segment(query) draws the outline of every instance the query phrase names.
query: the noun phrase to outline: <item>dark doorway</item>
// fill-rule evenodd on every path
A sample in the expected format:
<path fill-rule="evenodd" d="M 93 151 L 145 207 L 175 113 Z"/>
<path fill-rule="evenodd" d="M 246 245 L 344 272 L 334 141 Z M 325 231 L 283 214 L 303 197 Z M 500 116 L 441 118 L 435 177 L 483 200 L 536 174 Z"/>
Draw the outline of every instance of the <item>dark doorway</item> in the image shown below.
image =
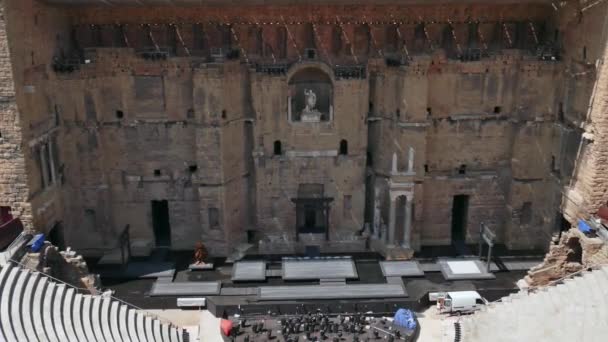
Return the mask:
<path fill-rule="evenodd" d="M 316 218 L 317 212 L 315 207 L 313 206 L 305 206 L 304 215 L 304 228 L 308 230 L 314 230 L 317 225 L 316 224 Z"/>
<path fill-rule="evenodd" d="M 151 204 L 152 204 L 152 212 L 153 228 L 155 237 L 156 247 L 167 247 L 171 245 L 171 234 L 169 221 L 168 200 L 153 200 Z"/>
<path fill-rule="evenodd" d="M 395 224 L 394 239 L 395 243 L 400 245 L 404 243 L 405 223 L 406 219 L 405 215 L 405 211 L 407 200 L 406 196 L 398 196 L 396 199 L 396 203 Z"/>
<path fill-rule="evenodd" d="M 53 228 L 49 231 L 48 236 L 48 241 L 51 241 L 50 242 L 61 250 L 65 250 L 65 241 L 64 239 L 63 228 L 60 223 L 58 223 L 53 226 Z"/>
<path fill-rule="evenodd" d="M 451 234 L 453 243 L 461 243 L 465 241 L 466 237 L 466 232 L 468 204 L 469 196 L 467 195 L 457 195 L 453 197 L 452 220 L 452 225 Z"/>

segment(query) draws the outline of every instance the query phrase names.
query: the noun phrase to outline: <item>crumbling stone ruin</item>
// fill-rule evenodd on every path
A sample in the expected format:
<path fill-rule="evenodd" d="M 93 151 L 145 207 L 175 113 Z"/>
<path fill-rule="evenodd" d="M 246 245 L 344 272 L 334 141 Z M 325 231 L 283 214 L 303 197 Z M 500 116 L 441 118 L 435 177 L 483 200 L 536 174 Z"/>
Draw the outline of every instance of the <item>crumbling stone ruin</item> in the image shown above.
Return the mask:
<path fill-rule="evenodd" d="M 578 272 L 608 264 L 608 245 L 599 237 L 589 237 L 576 229 L 571 229 L 563 233 L 557 244 L 551 244 L 549 250 L 542 263 L 535 267 L 529 270 L 528 275 L 524 278 L 525 282 L 525 286 L 530 286 L 534 287 L 547 285 L 564 277 Z"/>
<path fill-rule="evenodd" d="M 60 251 L 57 247 L 52 245 L 47 241 L 38 253 L 28 252 L 19 261 L 24 268 L 34 271 L 39 271 L 43 273 L 80 289 L 85 289 L 92 294 L 99 294 L 100 284 L 99 276 L 89 272 L 86 262 L 83 257 L 72 250 Z"/>
<path fill-rule="evenodd" d="M 100 255 L 115 247 L 128 225 L 133 255 L 146 255 L 156 246 L 191 250 L 195 241 L 203 240 L 212 255 L 226 255 L 245 242 L 256 246 L 260 253 L 294 253 L 314 244 L 323 251 L 344 252 L 375 249 L 384 253 L 419 250 L 421 246 L 448 245 L 457 240 L 475 244 L 481 222 L 490 225 L 499 242 L 513 249 L 544 248 L 564 219 L 570 222 L 591 213 L 606 201 L 607 93 L 605 2 L 564 1 L 557 3 L 529 0 L 493 1 L 307 1 L 245 1 L 223 5 L 216 1 L 173 0 L 170 7 L 151 1 L 126 2 L 94 0 L 2 0 L 0 28 L 0 208 L 22 218 L 30 230 L 47 233 L 54 243 L 69 245 L 86 255 Z"/>

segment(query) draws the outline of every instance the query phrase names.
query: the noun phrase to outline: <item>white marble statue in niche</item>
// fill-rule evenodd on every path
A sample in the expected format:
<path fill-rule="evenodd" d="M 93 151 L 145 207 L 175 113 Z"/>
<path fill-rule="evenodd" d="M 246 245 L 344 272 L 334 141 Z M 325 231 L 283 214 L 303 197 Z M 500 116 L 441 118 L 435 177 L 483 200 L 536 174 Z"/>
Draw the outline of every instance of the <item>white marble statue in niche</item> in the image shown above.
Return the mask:
<path fill-rule="evenodd" d="M 316 109 L 317 96 L 312 89 L 305 89 L 304 91 L 305 103 L 305 107 L 302 111 L 301 116 L 301 122 L 317 122 L 321 121 L 321 112 Z"/>

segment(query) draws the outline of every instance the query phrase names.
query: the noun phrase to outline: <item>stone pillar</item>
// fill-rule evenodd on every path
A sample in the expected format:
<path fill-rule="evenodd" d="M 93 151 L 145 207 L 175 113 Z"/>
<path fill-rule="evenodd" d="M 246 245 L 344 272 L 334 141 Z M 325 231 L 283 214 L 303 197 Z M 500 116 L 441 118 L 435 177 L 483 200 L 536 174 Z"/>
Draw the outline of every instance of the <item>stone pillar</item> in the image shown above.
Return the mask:
<path fill-rule="evenodd" d="M 394 175 L 395 174 L 398 172 L 397 163 L 397 154 L 395 153 L 393 153 L 392 160 L 392 166 L 391 171 Z"/>
<path fill-rule="evenodd" d="M 415 153 L 414 148 L 410 147 L 409 146 L 408 155 L 408 167 L 407 172 L 409 173 L 413 173 L 414 171 L 414 163 Z"/>
<path fill-rule="evenodd" d="M 394 245 L 395 236 L 395 232 L 396 210 L 396 199 L 391 198 L 390 201 L 389 220 L 389 224 L 387 238 L 387 242 L 390 246 Z"/>
<path fill-rule="evenodd" d="M 404 230 L 403 242 L 402 247 L 405 248 L 410 248 L 411 242 L 411 230 L 413 210 L 413 200 L 412 196 L 407 196 L 406 201 L 405 209 Z"/>
<path fill-rule="evenodd" d="M 48 154 L 47 153 L 46 144 L 42 144 L 39 149 L 40 160 L 41 164 L 41 168 L 43 183 L 43 187 L 47 187 L 50 183 L 50 181 L 48 177 L 48 169 L 47 158 Z"/>
<path fill-rule="evenodd" d="M 53 141 L 54 140 L 50 139 L 48 145 L 48 151 L 49 165 L 51 173 L 51 183 L 55 183 L 57 179 L 56 175 L 56 171 L 54 163 L 54 150 Z"/>

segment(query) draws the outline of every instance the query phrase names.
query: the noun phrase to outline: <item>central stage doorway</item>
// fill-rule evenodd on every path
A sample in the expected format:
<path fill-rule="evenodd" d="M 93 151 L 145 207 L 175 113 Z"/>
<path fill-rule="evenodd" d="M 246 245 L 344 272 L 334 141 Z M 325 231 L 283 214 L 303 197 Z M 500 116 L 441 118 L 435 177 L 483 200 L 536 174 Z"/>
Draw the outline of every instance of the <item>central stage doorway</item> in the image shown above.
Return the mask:
<path fill-rule="evenodd" d="M 466 231 L 467 223 L 469 195 L 456 195 L 453 199 L 452 217 L 451 228 L 451 234 L 452 244 L 457 246 L 465 243 L 466 239 Z"/>
<path fill-rule="evenodd" d="M 296 207 L 296 241 L 299 240 L 299 234 L 324 234 L 326 239 L 329 239 L 329 216 L 330 204 L 333 198 L 324 197 L 323 184 L 300 184 L 298 191 L 298 197 L 292 199 Z"/>
<path fill-rule="evenodd" d="M 167 200 L 151 200 L 153 229 L 155 237 L 155 241 L 156 247 L 170 247 L 171 243 L 171 233 L 169 217 L 168 202 Z"/>

